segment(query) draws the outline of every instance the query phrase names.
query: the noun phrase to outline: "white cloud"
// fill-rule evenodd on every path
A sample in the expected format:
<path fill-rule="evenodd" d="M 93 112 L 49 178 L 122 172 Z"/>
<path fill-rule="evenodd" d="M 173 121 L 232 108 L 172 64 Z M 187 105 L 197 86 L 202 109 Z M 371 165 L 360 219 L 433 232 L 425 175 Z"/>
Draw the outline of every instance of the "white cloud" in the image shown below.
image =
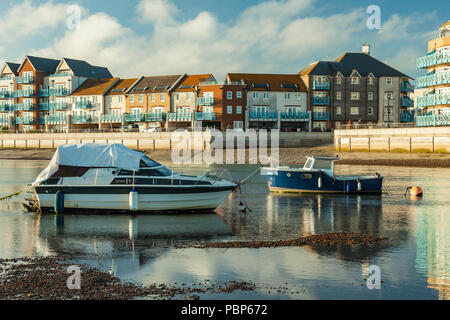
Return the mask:
<path fill-rule="evenodd" d="M 160 24 L 164 24 L 173 23 L 173 17 L 178 11 L 177 7 L 169 1 L 161 0 L 141 0 L 136 9 L 137 14 L 139 15 L 142 22 L 150 22 Z"/>

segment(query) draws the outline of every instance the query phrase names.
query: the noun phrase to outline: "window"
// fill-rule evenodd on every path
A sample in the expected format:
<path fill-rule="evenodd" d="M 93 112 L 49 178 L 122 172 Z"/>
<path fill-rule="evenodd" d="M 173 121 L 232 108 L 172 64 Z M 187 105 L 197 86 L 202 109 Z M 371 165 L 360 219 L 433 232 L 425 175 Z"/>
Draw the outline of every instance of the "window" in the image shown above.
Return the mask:
<path fill-rule="evenodd" d="M 238 98 L 242 98 L 242 92 L 241 91 L 237 91 L 236 93 L 236 97 Z"/>
<path fill-rule="evenodd" d="M 392 78 L 391 77 L 387 77 L 386 80 L 385 84 L 388 85 L 392 85 Z"/>
<path fill-rule="evenodd" d="M 231 106 L 227 106 L 227 114 L 232 114 L 233 112 L 233 107 Z"/>
<path fill-rule="evenodd" d="M 373 107 L 368 107 L 368 115 L 373 115 Z"/>
<path fill-rule="evenodd" d="M 257 92 L 253 92 L 252 97 L 253 95 L 253 99 L 259 99 L 259 93 Z"/>
<path fill-rule="evenodd" d="M 160 95 L 160 101 L 163 101 L 161 102 L 165 101 L 165 95 L 166 94 L 162 93 Z"/>
<path fill-rule="evenodd" d="M 285 99 L 288 100 L 290 99 L 290 93 L 285 93 Z"/>
<path fill-rule="evenodd" d="M 351 115 L 358 115 L 359 113 L 359 107 L 351 107 L 350 112 Z"/>
<path fill-rule="evenodd" d="M 341 100 L 342 96 L 342 94 L 339 90 L 337 93 L 336 91 L 336 98 L 337 100 Z"/>
<path fill-rule="evenodd" d="M 342 107 L 336 107 L 336 113 L 337 115 L 341 115 L 342 113 Z"/>
<path fill-rule="evenodd" d="M 156 101 L 156 96 L 157 95 L 153 94 L 151 96 L 151 101 L 154 102 Z"/>
<path fill-rule="evenodd" d="M 121 103 L 122 101 L 122 96 L 119 95 L 118 98 L 118 102 Z"/>
<path fill-rule="evenodd" d="M 234 121 L 233 124 L 234 128 L 237 129 L 242 129 L 243 127 L 243 121 Z"/>
<path fill-rule="evenodd" d="M 373 92 L 368 92 L 368 100 L 373 100 Z"/>
<path fill-rule="evenodd" d="M 175 93 L 174 96 L 175 100 L 178 101 L 179 99 L 179 93 Z"/>
<path fill-rule="evenodd" d="M 351 92 L 351 100 L 359 100 L 360 96 L 360 93 L 358 92 Z"/>
<path fill-rule="evenodd" d="M 296 100 L 300 100 L 300 93 L 295 93 L 295 98 Z"/>
<path fill-rule="evenodd" d="M 242 106 L 236 106 L 236 114 L 242 114 Z"/>
<path fill-rule="evenodd" d="M 134 95 L 131 95 L 130 98 L 130 102 L 133 103 L 134 103 Z"/>
<path fill-rule="evenodd" d="M 233 98 L 233 92 L 231 91 L 227 91 L 227 99 L 230 100 Z"/>
<path fill-rule="evenodd" d="M 336 83 L 339 84 L 343 83 L 342 82 L 342 77 L 340 76 L 339 75 L 336 79 Z"/>
<path fill-rule="evenodd" d="M 267 92 L 266 91 L 263 95 L 263 99 L 266 100 L 270 99 L 269 98 L 269 93 Z"/>
<path fill-rule="evenodd" d="M 368 83 L 369 85 L 373 85 L 374 81 L 373 77 L 369 77 L 368 79 Z"/>
<path fill-rule="evenodd" d="M 391 92 L 385 92 L 384 97 L 385 95 L 385 100 L 393 100 L 393 93 Z"/>
<path fill-rule="evenodd" d="M 187 100 L 190 100 L 191 98 L 191 92 L 187 92 L 186 95 Z"/>
<path fill-rule="evenodd" d="M 354 76 L 352 77 L 351 78 L 351 84 L 354 85 L 359 84 L 359 77 L 355 76 Z"/>
<path fill-rule="evenodd" d="M 140 94 L 139 97 L 139 102 L 143 102 L 144 101 L 144 97 L 143 94 Z"/>

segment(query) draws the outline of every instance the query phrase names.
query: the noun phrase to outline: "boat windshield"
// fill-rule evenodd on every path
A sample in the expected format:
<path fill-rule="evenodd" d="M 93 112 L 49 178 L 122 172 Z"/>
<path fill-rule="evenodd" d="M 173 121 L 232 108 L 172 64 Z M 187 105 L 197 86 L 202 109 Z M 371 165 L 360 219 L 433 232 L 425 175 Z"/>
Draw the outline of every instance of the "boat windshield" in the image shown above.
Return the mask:
<path fill-rule="evenodd" d="M 330 160 L 315 159 L 314 164 L 314 169 L 329 170 L 332 168 L 332 161 Z"/>
<path fill-rule="evenodd" d="M 151 167 L 158 166 L 161 165 L 157 162 L 149 158 L 149 157 L 145 155 L 141 158 L 141 162 L 140 167 Z"/>
<path fill-rule="evenodd" d="M 308 158 L 308 159 L 305 164 L 304 167 L 304 169 L 311 169 L 312 163 L 313 163 L 313 159 L 312 158 Z"/>

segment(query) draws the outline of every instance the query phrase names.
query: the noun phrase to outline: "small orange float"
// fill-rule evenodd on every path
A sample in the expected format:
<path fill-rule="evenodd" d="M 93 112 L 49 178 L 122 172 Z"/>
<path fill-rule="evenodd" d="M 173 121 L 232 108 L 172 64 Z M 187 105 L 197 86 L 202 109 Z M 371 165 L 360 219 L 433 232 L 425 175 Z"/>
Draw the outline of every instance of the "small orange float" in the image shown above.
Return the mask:
<path fill-rule="evenodd" d="M 418 197 L 424 196 L 423 195 L 423 190 L 418 186 L 412 186 L 414 187 L 409 187 L 407 188 L 407 192 L 409 192 L 411 196 Z"/>

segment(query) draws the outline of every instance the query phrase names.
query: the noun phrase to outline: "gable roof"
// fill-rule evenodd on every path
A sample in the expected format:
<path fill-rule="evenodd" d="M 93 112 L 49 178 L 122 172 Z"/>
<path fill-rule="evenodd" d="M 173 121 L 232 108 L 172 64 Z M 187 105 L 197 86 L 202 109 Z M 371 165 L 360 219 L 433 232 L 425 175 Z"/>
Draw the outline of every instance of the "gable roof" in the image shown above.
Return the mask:
<path fill-rule="evenodd" d="M 88 79 L 71 94 L 71 96 L 97 95 L 102 95 L 106 93 L 119 79 L 120 78 L 108 78 L 106 79 Z"/>
<path fill-rule="evenodd" d="M 108 91 L 106 94 L 109 95 L 122 95 L 126 94 L 129 89 L 139 80 L 138 78 L 134 78 L 132 79 L 121 79 L 114 84 Z"/>
<path fill-rule="evenodd" d="M 8 67 L 15 76 L 19 75 L 18 74 L 18 70 L 20 66 L 20 64 L 13 63 L 9 62 L 5 62 L 5 66 L 3 67 L 2 72 L 4 72 L 5 67 Z"/>
<path fill-rule="evenodd" d="M 155 93 L 163 93 L 168 91 L 172 89 L 185 75 L 164 75 L 162 76 L 150 76 L 142 77 L 140 81 L 130 90 L 129 94 Z"/>
<path fill-rule="evenodd" d="M 60 62 L 60 60 L 58 60 L 46 58 L 31 56 L 27 55 L 24 61 L 17 70 L 20 71 L 20 68 L 21 69 L 27 59 L 28 59 L 31 64 L 36 71 L 46 72 L 49 73 L 54 73 L 56 69 Z"/>
<path fill-rule="evenodd" d="M 233 82 L 239 82 L 243 81 L 247 86 L 247 91 L 279 91 L 306 92 L 305 86 L 299 75 L 295 74 L 261 74 L 239 73 L 229 73 L 227 76 L 227 80 Z"/>
<path fill-rule="evenodd" d="M 340 72 L 347 77 L 356 69 L 361 76 L 366 77 L 371 73 L 376 77 L 385 77 L 387 76 L 412 78 L 405 74 L 367 54 L 363 53 L 344 53 L 335 61 L 320 61 L 309 65 L 300 71 L 299 75 L 303 76 L 308 75 L 334 75 L 338 72 Z"/>
<path fill-rule="evenodd" d="M 111 78 L 113 77 L 109 70 L 105 67 L 94 66 L 83 60 L 79 60 L 67 58 L 63 58 L 59 64 L 58 67 L 65 61 L 69 67 L 73 72 L 75 76 L 90 78 Z"/>
<path fill-rule="evenodd" d="M 196 90 L 195 86 L 198 86 L 200 82 L 209 81 L 214 81 L 216 80 L 212 74 L 201 74 L 199 75 L 189 75 L 184 78 L 174 90 L 179 92 L 183 92 L 194 91 Z"/>

